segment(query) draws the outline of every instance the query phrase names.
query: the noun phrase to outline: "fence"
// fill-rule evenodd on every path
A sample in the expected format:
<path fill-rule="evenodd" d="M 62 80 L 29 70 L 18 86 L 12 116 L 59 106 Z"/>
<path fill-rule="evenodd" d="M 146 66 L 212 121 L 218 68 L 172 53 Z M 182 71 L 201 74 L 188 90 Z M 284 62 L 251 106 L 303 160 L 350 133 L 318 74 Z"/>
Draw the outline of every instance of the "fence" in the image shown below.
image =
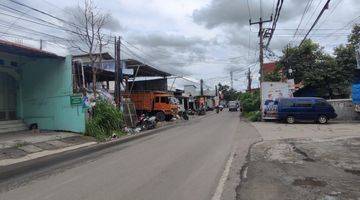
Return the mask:
<path fill-rule="evenodd" d="M 351 99 L 338 99 L 334 100 L 328 100 L 328 101 L 334 108 L 338 116 L 335 120 L 342 121 L 360 121 L 360 113 L 356 112 L 355 110 L 355 106 L 352 101 Z"/>

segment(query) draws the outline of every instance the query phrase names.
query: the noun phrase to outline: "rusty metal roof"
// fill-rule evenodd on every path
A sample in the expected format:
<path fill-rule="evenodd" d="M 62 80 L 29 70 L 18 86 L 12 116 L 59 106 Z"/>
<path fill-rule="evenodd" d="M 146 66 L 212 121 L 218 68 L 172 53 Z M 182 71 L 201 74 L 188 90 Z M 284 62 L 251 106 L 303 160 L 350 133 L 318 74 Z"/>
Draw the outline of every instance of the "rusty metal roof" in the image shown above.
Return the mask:
<path fill-rule="evenodd" d="M 171 76 L 171 74 L 164 71 L 162 71 L 153 67 L 136 60 L 132 59 L 127 59 L 125 60 L 124 60 L 126 64 L 126 68 L 131 69 L 133 69 L 135 74 L 136 74 L 137 77 L 166 77 Z M 137 75 L 136 73 L 137 69 L 138 70 Z"/>
<path fill-rule="evenodd" d="M 23 45 L 7 41 L 3 40 L 0 40 L 0 52 L 5 52 L 10 54 L 14 54 L 28 57 L 37 58 L 51 58 L 64 59 L 64 57 L 56 55 L 56 54 L 49 52 L 41 50 Z"/>

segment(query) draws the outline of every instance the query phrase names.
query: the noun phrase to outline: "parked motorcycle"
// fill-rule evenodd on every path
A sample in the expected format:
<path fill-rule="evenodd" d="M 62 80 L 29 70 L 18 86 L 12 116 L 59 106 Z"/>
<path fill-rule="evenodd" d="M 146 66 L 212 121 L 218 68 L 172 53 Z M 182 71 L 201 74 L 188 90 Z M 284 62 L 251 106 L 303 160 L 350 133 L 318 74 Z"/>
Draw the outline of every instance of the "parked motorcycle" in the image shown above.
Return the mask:
<path fill-rule="evenodd" d="M 156 128 L 157 122 L 156 118 L 155 116 L 149 117 L 150 116 L 145 116 L 143 113 L 139 118 L 137 125 L 137 127 L 140 127 L 142 131 L 143 130 L 148 130 Z"/>

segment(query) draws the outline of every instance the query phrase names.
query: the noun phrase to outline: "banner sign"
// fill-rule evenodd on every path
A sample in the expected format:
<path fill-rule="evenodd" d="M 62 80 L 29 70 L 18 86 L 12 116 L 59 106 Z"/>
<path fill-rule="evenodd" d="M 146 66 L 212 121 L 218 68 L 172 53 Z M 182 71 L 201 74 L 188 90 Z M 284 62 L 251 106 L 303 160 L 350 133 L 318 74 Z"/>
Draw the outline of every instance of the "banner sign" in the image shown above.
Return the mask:
<path fill-rule="evenodd" d="M 288 98 L 293 97 L 292 88 L 291 84 L 282 82 L 263 82 L 261 88 L 262 86 L 262 95 L 261 99 L 262 107 L 262 113 L 263 119 L 276 119 L 277 115 L 277 105 L 274 104 L 276 99 L 279 98 Z"/>

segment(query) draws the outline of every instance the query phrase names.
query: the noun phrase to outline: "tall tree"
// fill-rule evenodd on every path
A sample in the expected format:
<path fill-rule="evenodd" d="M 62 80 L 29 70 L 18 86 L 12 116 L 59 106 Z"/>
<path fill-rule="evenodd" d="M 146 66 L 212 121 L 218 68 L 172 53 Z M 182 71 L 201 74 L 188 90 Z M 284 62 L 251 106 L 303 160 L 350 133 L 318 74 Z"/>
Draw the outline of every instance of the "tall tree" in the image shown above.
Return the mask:
<path fill-rule="evenodd" d="M 92 0 L 84 0 L 84 3 L 81 7 L 80 5 L 75 9 L 71 10 L 71 14 L 69 17 L 71 22 L 68 26 L 72 33 L 70 42 L 73 49 L 86 54 L 89 56 L 90 64 L 92 68 L 92 78 L 93 88 L 94 95 L 96 95 L 96 91 L 97 73 L 98 69 L 102 67 L 102 55 L 104 47 L 109 44 L 111 38 L 106 32 L 106 26 L 110 23 L 111 15 L 102 13 L 101 10 L 96 7 Z"/>
<path fill-rule="evenodd" d="M 310 71 L 316 68 L 317 59 L 323 54 L 321 49 L 318 44 L 314 43 L 308 39 L 303 44 L 301 47 L 293 47 L 289 45 L 283 49 L 283 55 L 279 61 L 279 65 L 283 66 L 283 71 L 288 78 L 295 78 L 295 83 L 299 83 L 304 81 L 307 77 L 306 76 L 306 72 Z M 289 69 L 292 69 L 293 72 L 292 75 L 288 74 Z"/>
<path fill-rule="evenodd" d="M 239 99 L 240 92 L 237 91 L 233 89 L 230 89 L 230 86 L 226 85 L 222 85 L 220 82 L 218 85 L 218 90 L 221 91 L 224 97 L 224 100 L 229 101 L 234 101 Z"/>
<path fill-rule="evenodd" d="M 348 38 L 348 43 L 345 45 L 341 45 L 336 48 L 335 49 L 334 53 L 336 57 L 336 61 L 338 65 L 343 67 L 344 72 L 342 73 L 346 73 L 348 77 L 350 77 L 348 81 L 351 83 L 354 79 L 357 64 L 356 57 L 356 47 L 357 49 L 360 41 L 360 25 L 355 25 L 353 28 L 351 33 Z"/>
<path fill-rule="evenodd" d="M 294 78 L 296 83 L 302 82 L 305 86 L 305 88 L 311 88 L 316 91 L 318 96 L 329 98 L 344 97 L 348 96 L 350 92 L 349 88 L 353 80 L 355 67 L 356 66 L 355 51 L 354 44 L 359 41 L 359 37 L 357 35 L 359 32 L 358 28 L 354 28 L 353 32 L 349 37 L 349 44 L 340 46 L 334 50 L 335 57 L 324 52 L 323 48 L 309 39 L 305 41 L 303 45 L 294 47 L 288 45 L 283 51 L 283 55 L 278 63 L 284 68 L 285 75 L 289 78 Z M 292 75 L 288 74 L 287 75 L 288 69 L 292 69 L 293 71 Z"/>

